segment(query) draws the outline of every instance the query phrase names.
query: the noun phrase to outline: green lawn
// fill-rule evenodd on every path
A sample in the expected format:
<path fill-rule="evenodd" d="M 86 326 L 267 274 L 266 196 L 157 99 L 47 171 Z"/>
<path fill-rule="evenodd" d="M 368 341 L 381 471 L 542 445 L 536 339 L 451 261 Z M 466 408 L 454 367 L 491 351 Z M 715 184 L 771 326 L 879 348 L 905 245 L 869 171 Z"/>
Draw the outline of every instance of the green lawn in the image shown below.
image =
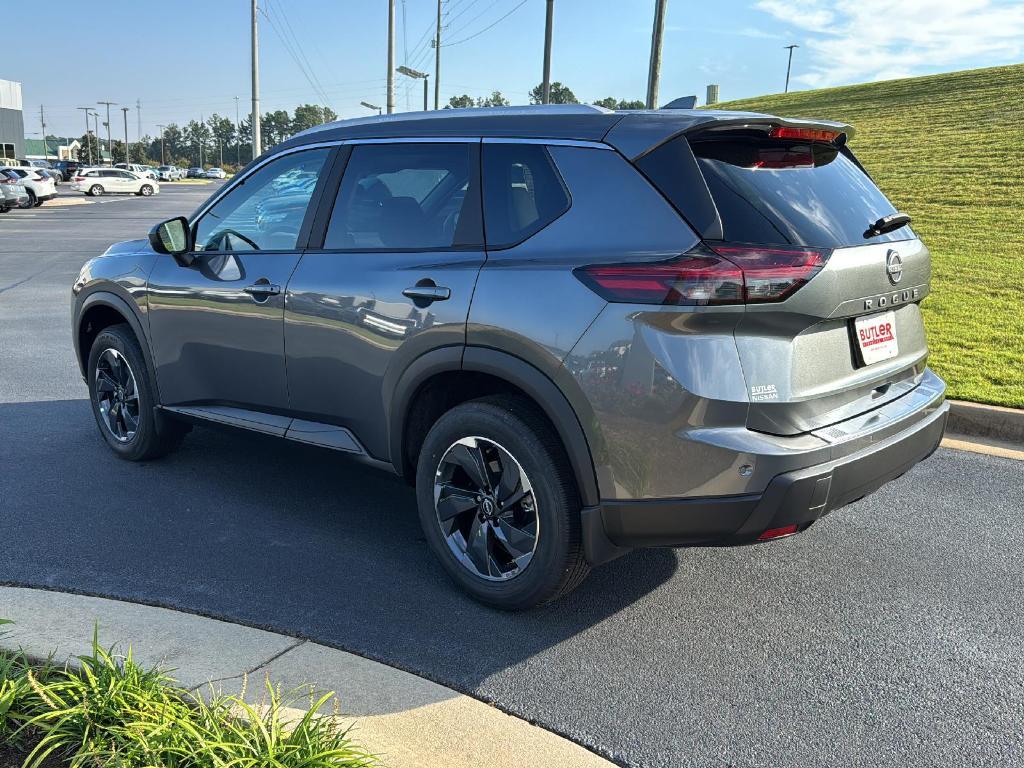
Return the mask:
<path fill-rule="evenodd" d="M 948 382 L 950 397 L 1024 408 L 1024 64 L 916 78 L 747 99 L 716 106 L 789 116 L 833 119 L 851 123 L 858 131 L 850 146 L 897 208 L 913 216 L 913 227 L 933 252 L 932 294 L 923 304 L 931 353 L 930 364 Z"/>

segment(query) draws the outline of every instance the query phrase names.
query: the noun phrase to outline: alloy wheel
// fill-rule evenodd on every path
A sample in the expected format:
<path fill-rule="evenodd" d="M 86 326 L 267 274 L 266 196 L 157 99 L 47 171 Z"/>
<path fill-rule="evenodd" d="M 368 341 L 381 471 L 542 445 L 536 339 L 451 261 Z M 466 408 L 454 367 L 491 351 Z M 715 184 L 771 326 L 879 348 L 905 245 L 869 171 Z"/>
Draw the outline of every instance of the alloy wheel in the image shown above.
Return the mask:
<path fill-rule="evenodd" d="M 465 437 L 452 444 L 442 457 L 435 474 L 434 505 L 441 532 L 454 556 L 468 571 L 481 578 L 492 581 L 504 581 L 519 575 L 529 564 L 536 550 L 539 534 L 539 516 L 533 487 L 518 461 L 504 448 L 495 442 L 481 437 Z"/>
<path fill-rule="evenodd" d="M 107 348 L 99 356 L 94 374 L 95 380 L 95 401 L 105 428 L 118 442 L 127 443 L 134 438 L 138 429 L 140 417 L 138 389 L 134 375 L 126 358 L 114 348 Z"/>

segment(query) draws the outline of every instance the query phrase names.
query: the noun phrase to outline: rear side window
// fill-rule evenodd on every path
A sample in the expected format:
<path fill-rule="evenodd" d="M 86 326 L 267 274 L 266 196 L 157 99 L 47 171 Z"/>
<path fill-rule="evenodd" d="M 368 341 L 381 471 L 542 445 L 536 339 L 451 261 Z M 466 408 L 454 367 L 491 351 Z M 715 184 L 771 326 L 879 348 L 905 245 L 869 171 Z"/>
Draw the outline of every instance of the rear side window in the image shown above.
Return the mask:
<path fill-rule="evenodd" d="M 467 231 L 477 217 L 463 212 L 474 196 L 479 197 L 478 186 L 472 181 L 470 145 L 458 143 L 386 143 L 353 146 L 329 222 L 325 243 L 325 249 L 360 251 L 389 250 L 433 250 L 449 248 L 480 240 Z"/>
<path fill-rule="evenodd" d="M 526 144 L 484 143 L 483 153 L 484 221 L 488 248 L 501 248 L 513 246 L 525 240 L 561 216 L 570 206 L 569 195 L 546 149 L 539 145 Z"/>
<path fill-rule="evenodd" d="M 907 239 L 914 236 L 908 226 L 866 239 L 864 235 L 869 226 L 882 217 L 897 211 L 849 153 L 829 143 L 767 137 L 765 130 L 710 131 L 688 137 L 694 157 L 721 218 L 725 241 L 760 244 L 781 244 L 833 248 Z M 684 215 L 699 197 L 694 190 L 670 189 L 672 185 L 660 184 L 655 173 L 649 175 Z M 688 140 L 682 137 L 653 152 L 646 163 L 661 164 L 661 174 L 672 164 L 672 152 L 688 151 L 686 147 L 671 145 Z"/>

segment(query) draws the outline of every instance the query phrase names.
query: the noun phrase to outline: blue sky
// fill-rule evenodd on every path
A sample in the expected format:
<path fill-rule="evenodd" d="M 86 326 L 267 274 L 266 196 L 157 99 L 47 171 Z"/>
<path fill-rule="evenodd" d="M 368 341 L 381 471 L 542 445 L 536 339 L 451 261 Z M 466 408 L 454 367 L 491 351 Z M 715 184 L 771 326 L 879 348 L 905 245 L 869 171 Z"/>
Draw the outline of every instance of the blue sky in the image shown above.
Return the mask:
<path fill-rule="evenodd" d="M 1024 4 L 1018 0 L 847 0 L 828 4 L 773 0 L 703 3 L 668 0 L 661 98 L 703 93 L 708 82 L 720 83 L 722 100 L 782 91 L 785 72 L 785 43 L 800 44 L 794 58 L 793 90 L 1019 62 L 1024 56 Z M 45 105 L 49 133 L 83 133 L 84 117 L 76 108 L 108 99 L 130 107 L 129 136 L 136 139 L 136 99 L 142 102 L 143 133 L 156 134 L 156 123 L 183 122 L 216 112 L 234 118 L 236 95 L 244 116 L 249 100 L 249 0 L 111 0 L 98 4 L 51 0 L 43 17 L 33 3 L 19 3 L 4 10 L 5 27 L 41 30 L 31 55 L 7 55 L 0 60 L 0 78 L 22 81 L 27 132 L 39 131 L 38 109 Z M 262 110 L 326 101 L 342 118 L 367 114 L 358 102 L 385 103 L 387 3 L 383 0 L 260 0 L 267 15 L 261 15 Z M 541 80 L 545 0 L 446 0 L 442 55 L 442 100 L 463 92 L 477 97 L 499 89 L 514 103 L 527 103 L 529 90 Z M 552 74 L 586 102 L 603 97 L 644 98 L 654 0 L 556 0 Z M 432 73 L 435 0 L 397 0 L 396 61 Z M 397 75 L 396 109 L 419 109 L 423 90 Z M 47 26 L 64 40 L 60 48 L 42 48 Z M 42 25 L 41 20 L 68 18 L 71 24 Z M 116 111 L 114 136 L 121 134 L 121 112 Z"/>

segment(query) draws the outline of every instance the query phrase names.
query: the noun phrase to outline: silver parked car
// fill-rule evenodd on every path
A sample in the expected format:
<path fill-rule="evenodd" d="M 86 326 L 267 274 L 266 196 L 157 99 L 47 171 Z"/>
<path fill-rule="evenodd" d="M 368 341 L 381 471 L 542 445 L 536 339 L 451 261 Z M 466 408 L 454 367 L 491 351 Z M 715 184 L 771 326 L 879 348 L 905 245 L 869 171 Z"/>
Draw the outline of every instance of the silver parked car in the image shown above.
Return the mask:
<path fill-rule="evenodd" d="M 619 112 L 576 106 L 459 110 L 351 120 L 315 128 L 280 144 L 219 190 L 192 216 L 163 222 L 144 240 L 120 243 L 86 264 L 74 285 L 73 337 L 100 433 L 113 452 L 128 460 L 152 459 L 174 449 L 193 423 L 228 425 L 330 449 L 391 470 L 415 485 L 425 539 L 453 579 L 480 601 L 511 610 L 551 601 L 579 584 L 590 568 L 637 547 L 755 544 L 796 534 L 909 470 L 938 447 L 946 422 L 945 385 L 929 368 L 920 305 L 931 287 L 929 251 L 849 151 L 850 125 L 734 112 L 676 110 Z"/>
<path fill-rule="evenodd" d="M 14 208 L 28 207 L 30 199 L 27 189 L 22 178 L 12 171 L 0 168 L 0 213 L 5 213 Z"/>

